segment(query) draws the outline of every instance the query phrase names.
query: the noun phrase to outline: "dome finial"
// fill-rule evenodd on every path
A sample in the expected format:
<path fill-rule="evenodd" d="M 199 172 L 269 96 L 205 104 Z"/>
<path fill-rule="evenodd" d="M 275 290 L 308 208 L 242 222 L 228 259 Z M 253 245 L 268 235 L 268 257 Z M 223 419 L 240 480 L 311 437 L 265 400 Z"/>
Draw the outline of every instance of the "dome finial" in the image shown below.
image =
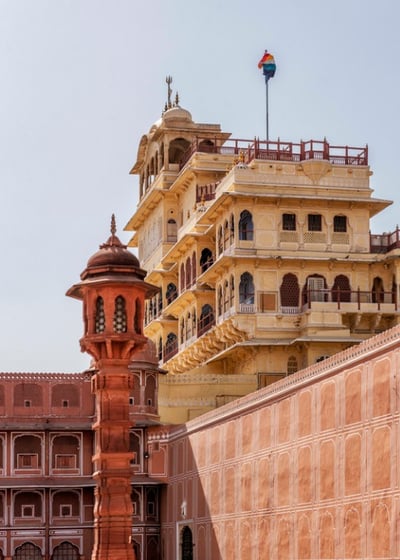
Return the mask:
<path fill-rule="evenodd" d="M 168 87 L 168 97 L 167 104 L 168 108 L 170 108 L 172 107 L 171 98 L 172 93 L 171 84 L 173 80 L 171 76 L 167 76 L 166 78 L 166 82 Z"/>
<path fill-rule="evenodd" d="M 114 236 L 116 233 L 116 225 L 115 214 L 113 213 L 111 217 L 111 226 L 110 230 L 112 235 Z"/>

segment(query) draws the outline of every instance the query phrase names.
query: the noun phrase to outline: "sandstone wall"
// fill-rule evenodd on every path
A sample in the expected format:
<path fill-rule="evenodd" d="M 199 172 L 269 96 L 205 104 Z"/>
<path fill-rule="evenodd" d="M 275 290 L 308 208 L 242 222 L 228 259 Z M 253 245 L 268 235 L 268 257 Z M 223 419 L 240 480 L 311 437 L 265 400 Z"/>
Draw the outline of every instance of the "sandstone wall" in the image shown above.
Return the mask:
<path fill-rule="evenodd" d="M 400 558 L 400 489 L 399 384 L 400 348 L 400 327 L 391 330 L 268 387 L 172 430 L 170 437 L 170 481 L 163 518 L 162 535 L 165 559 L 177 559 L 183 527 L 190 527 L 193 536 L 194 558 L 199 560 L 294 559 Z"/>

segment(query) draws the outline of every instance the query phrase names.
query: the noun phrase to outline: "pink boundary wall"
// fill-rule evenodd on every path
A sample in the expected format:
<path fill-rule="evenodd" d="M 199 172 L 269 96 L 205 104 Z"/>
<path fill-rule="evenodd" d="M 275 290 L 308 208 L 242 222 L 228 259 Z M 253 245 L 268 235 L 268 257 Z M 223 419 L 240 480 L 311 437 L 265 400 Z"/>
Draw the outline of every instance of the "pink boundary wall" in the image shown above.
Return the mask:
<path fill-rule="evenodd" d="M 188 526 L 193 534 L 194 560 L 295 559 L 400 558 L 400 464 L 399 409 L 400 325 L 275 384 L 170 430 L 169 439 L 169 484 L 165 491 L 162 531 L 164 557 L 168 560 L 178 559 L 182 528 Z"/>

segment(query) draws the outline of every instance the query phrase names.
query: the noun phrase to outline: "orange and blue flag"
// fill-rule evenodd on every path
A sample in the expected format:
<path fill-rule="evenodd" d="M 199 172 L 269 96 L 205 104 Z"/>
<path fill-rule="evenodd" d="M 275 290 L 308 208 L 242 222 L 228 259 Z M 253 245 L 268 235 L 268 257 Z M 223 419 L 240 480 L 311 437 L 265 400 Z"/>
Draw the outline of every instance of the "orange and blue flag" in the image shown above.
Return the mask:
<path fill-rule="evenodd" d="M 258 68 L 263 69 L 263 75 L 265 76 L 265 80 L 266 82 L 275 75 L 276 67 L 275 60 L 272 54 L 268 53 L 267 49 L 264 53 L 258 64 Z"/>

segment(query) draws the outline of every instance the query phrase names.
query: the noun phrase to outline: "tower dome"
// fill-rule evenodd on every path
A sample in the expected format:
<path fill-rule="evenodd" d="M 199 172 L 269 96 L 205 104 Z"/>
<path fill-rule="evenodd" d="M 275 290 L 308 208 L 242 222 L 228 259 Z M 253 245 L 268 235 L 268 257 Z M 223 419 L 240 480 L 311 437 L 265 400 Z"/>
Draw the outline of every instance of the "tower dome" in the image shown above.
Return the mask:
<path fill-rule="evenodd" d="M 144 278 L 146 273 L 140 267 L 139 259 L 131 252 L 127 248 L 116 235 L 115 217 L 113 213 L 111 220 L 111 235 L 106 242 L 101 245 L 98 251 L 89 258 L 86 269 L 81 275 L 82 281 L 86 278 L 100 275 L 107 273 L 130 272 L 142 279 Z"/>
<path fill-rule="evenodd" d="M 166 110 L 163 114 L 162 118 L 164 122 L 169 122 L 177 120 L 181 121 L 185 121 L 189 123 L 193 122 L 191 113 L 185 109 L 181 108 L 178 104 Z"/>

